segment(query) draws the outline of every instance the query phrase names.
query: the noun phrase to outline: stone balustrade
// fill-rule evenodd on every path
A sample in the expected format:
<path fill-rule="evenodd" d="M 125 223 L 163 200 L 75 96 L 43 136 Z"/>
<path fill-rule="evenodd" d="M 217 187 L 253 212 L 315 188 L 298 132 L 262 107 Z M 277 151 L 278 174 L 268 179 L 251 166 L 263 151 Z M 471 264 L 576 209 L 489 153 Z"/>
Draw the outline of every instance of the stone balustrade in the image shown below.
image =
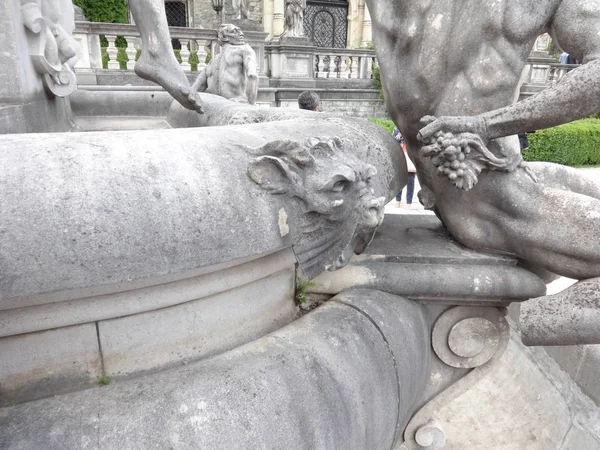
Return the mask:
<path fill-rule="evenodd" d="M 140 48 L 140 35 L 135 25 L 87 22 L 77 22 L 74 36 L 80 43 L 82 50 L 82 58 L 75 67 L 81 71 L 92 69 L 123 70 L 133 70 Z M 376 64 L 375 51 L 366 49 L 342 49 L 307 47 L 314 56 L 314 65 L 313 78 L 341 79 L 370 79 Z M 170 27 L 170 34 L 178 54 L 182 69 L 189 72 L 201 71 L 206 65 L 207 55 L 218 51 L 216 30 L 196 28 Z M 247 43 L 256 51 L 260 75 L 268 72 L 267 67 L 272 67 L 273 63 L 265 52 L 265 39 L 268 34 L 254 31 L 244 31 Z M 107 39 L 101 46 L 101 38 Z"/>
<path fill-rule="evenodd" d="M 140 35 L 135 25 L 91 22 L 76 22 L 76 28 L 74 32 L 74 38 L 79 42 L 82 49 L 82 57 L 75 68 L 81 70 L 93 69 L 122 70 L 133 70 L 141 45 Z M 173 44 L 177 51 L 182 69 L 186 71 L 200 71 L 205 67 L 208 54 L 218 53 L 217 36 L 216 30 L 181 27 L 170 27 L 169 29 Z M 264 44 L 266 33 L 251 31 L 245 31 L 246 42 L 256 51 L 259 73 L 264 73 L 265 66 L 264 55 Z M 101 45 L 101 38 L 105 38 L 107 42 Z M 119 38 L 123 38 L 127 47 L 123 48 L 123 42 Z"/>
<path fill-rule="evenodd" d="M 375 53 L 373 50 L 360 49 L 356 50 L 350 49 L 315 48 L 315 78 L 342 79 L 371 79 L 373 76 L 373 70 L 377 65 Z"/>

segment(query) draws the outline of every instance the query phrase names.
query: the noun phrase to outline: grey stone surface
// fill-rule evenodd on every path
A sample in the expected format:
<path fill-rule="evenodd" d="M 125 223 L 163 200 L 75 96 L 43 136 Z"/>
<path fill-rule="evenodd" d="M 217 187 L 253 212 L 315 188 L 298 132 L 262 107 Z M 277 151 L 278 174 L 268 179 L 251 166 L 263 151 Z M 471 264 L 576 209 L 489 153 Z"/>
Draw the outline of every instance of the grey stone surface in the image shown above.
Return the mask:
<path fill-rule="evenodd" d="M 171 96 L 166 92 L 158 90 L 148 87 L 148 91 L 130 91 L 113 87 L 108 91 L 103 90 L 102 87 L 94 87 L 94 90 L 80 89 L 70 96 L 72 112 L 78 117 L 86 117 L 90 116 L 92 119 L 97 116 L 124 116 L 159 117 L 162 119 L 167 113 L 173 100 Z"/>
<path fill-rule="evenodd" d="M 24 135 L 1 136 L 2 197 L 8 214 L 2 215 L 1 301 L 35 296 L 37 304 L 46 302 L 38 297 L 68 290 L 89 290 L 88 296 L 101 286 L 109 286 L 112 292 L 155 284 L 152 278 L 163 277 L 161 283 L 187 271 L 293 246 L 305 275 L 313 277 L 329 265 L 343 264 L 351 248 L 359 251 L 376 226 L 382 205 L 373 207 L 372 201 L 382 196 L 389 197 L 399 188 L 399 174 L 404 162 L 399 160 L 394 140 L 383 130 L 367 122 L 315 116 L 301 120 L 238 126 L 233 135 L 208 129 L 45 135 L 35 141 Z M 348 184 L 343 192 L 315 191 L 312 186 L 281 180 L 292 195 L 271 194 L 271 184 L 260 185 L 247 175 L 251 164 L 272 161 L 280 165 L 283 160 L 292 170 L 307 176 L 307 182 L 332 181 Z M 316 145 L 322 150 L 316 157 L 324 163 L 312 166 L 310 158 L 299 163 L 292 160 Z M 318 214 L 305 215 L 305 205 L 319 205 Z M 361 179 L 374 174 L 373 167 L 380 172 L 369 181 L 373 195 Z M 306 141 L 307 128 L 321 141 Z M 322 245 L 336 235 L 335 245 Z"/>
<path fill-rule="evenodd" d="M 502 358 L 502 364 L 463 395 L 439 410 L 437 416 L 441 421 L 447 437 L 445 450 L 464 449 L 474 450 L 509 449 L 547 450 L 560 448 L 560 444 L 571 426 L 571 416 L 568 403 L 562 396 L 559 390 L 550 383 L 539 369 L 520 348 L 518 342 L 513 340 Z"/>
<path fill-rule="evenodd" d="M 153 286 L 105 295 L 97 291 L 95 296 L 84 298 L 66 298 L 59 293 L 57 302 L 34 306 L 26 306 L 3 310 L 0 315 L 0 357 L 7 360 L 4 377 L 0 377 L 1 397 L 18 402 L 80 389 L 87 383 L 96 381 L 103 375 L 123 377 L 131 374 L 159 370 L 165 367 L 197 360 L 223 352 L 258 338 L 293 321 L 299 314 L 294 300 L 295 260 L 292 250 L 287 248 L 279 252 L 210 267 L 209 272 Z M 95 350 L 93 361 L 81 349 L 83 344 Z M 63 365 L 65 351 L 76 360 Z M 95 372 L 86 379 L 85 370 Z M 11 307 L 8 301 L 2 307 Z"/>
<path fill-rule="evenodd" d="M 221 96 L 234 101 L 255 104 L 258 92 L 258 80 L 256 56 L 255 52 L 244 40 L 244 34 L 240 28 L 232 24 L 222 24 L 218 31 L 218 39 L 220 47 L 220 51 L 200 73 L 192 87 L 192 91 L 205 92 Z"/>
<path fill-rule="evenodd" d="M 61 98 L 56 98 L 52 100 L 40 99 L 16 105 L 6 105 L 0 106 L 0 134 L 25 133 L 64 132 L 71 130 L 75 119 L 70 109 L 69 99 Z"/>
<path fill-rule="evenodd" d="M 600 439 L 583 430 L 575 424 L 574 424 L 568 432 L 560 449 L 561 450 L 593 450 L 600 449 Z"/>
<path fill-rule="evenodd" d="M 584 392 L 600 407 L 600 385 L 599 381 L 600 377 L 600 346 L 596 345 L 588 346 L 587 345 L 585 353 L 581 361 L 575 380 Z"/>
<path fill-rule="evenodd" d="M 292 249 L 288 247 L 281 251 L 265 255 L 254 255 L 243 259 L 201 268 L 196 271 L 181 273 L 176 276 L 152 278 L 153 285 L 114 292 L 115 286 L 93 288 L 93 296 L 86 296 L 89 292 L 59 292 L 43 297 L 43 304 L 40 298 L 30 297 L 26 299 L 20 298 L 2 301 L 0 319 L 0 336 L 8 336 L 127 316 L 166 308 L 176 305 L 216 295 L 254 282 L 267 277 L 295 264 L 295 258 Z M 264 314 L 261 318 L 266 321 L 270 320 L 270 314 Z M 240 305 L 244 303 L 243 295 L 239 300 Z M 254 323 L 260 324 L 260 320 Z"/>
<path fill-rule="evenodd" d="M 392 448 L 397 432 L 403 428 L 426 381 L 429 327 L 422 307 L 401 298 L 371 291 L 356 291 L 316 310 L 271 335 L 212 359 L 137 379 L 113 383 L 109 386 L 28 403 L 0 410 L 0 447 L 5 449 L 58 448 L 113 448 L 126 449 L 156 447 L 161 448 L 295 448 L 322 449 L 327 448 L 366 449 Z"/>
<path fill-rule="evenodd" d="M 98 381 L 102 376 L 102 364 L 95 323 L 14 336 L 0 339 L 0 355 L 2 362 L 0 366 L 0 407 L 22 401 L 46 396 L 50 393 L 58 394 L 87 386 Z"/>
<path fill-rule="evenodd" d="M 513 331 L 506 352 L 490 366 L 485 365 L 471 372 L 442 394 L 442 402 L 435 399 L 427 405 L 434 414 L 436 427 L 444 434 L 446 442 L 443 449 L 496 450 L 509 450 L 524 449 L 533 450 L 570 449 L 597 450 L 600 434 L 600 409 L 580 391 L 571 378 L 540 348 L 528 348 L 523 346 L 517 333 Z M 458 385 L 469 381 L 480 370 L 485 374 L 458 394 L 444 400 L 443 395 Z M 408 440 L 395 448 L 402 450 L 420 448 Z M 413 418 L 407 429 L 411 428 L 412 421 L 421 414 L 420 410 Z"/>
<path fill-rule="evenodd" d="M 276 330 L 292 321 L 298 314 L 294 299 L 295 269 L 293 265 L 288 268 L 261 280 L 203 299 L 153 311 L 99 322 L 98 331 L 102 352 L 105 374 L 111 376 L 122 376 L 137 372 L 160 369 L 181 361 L 200 359 L 232 349 Z"/>
<path fill-rule="evenodd" d="M 372 288 L 418 300 L 429 302 L 453 304 L 507 304 L 512 301 L 522 301 L 545 294 L 545 284 L 537 276 L 517 266 L 517 260 L 509 257 L 472 251 L 453 241 L 446 230 L 434 215 L 386 215 L 371 244 L 364 253 L 353 258 L 349 265 L 337 272 L 326 272 L 314 279 L 315 285 L 310 288 L 310 292 L 334 295 L 347 289 L 358 287 Z"/>
<path fill-rule="evenodd" d="M 519 0 L 498 3 L 493 0 L 483 0 L 471 14 L 456 15 L 453 3 L 429 3 L 419 0 L 402 2 L 366 0 L 373 21 L 373 34 L 388 111 L 407 141 L 408 151 L 416 166 L 421 184 L 429 190 L 435 200 L 435 207 L 453 236 L 459 241 L 472 248 L 513 254 L 556 273 L 578 279 L 600 276 L 600 241 L 593 237 L 600 235 L 600 201 L 596 187 L 581 180 L 574 182 L 567 170 L 558 166 L 546 166 L 553 174 L 553 181 L 536 182 L 529 172 L 518 166 L 521 158 L 516 134 L 563 123 L 600 111 L 600 62 L 598 55 L 600 45 L 596 34 L 600 20 L 598 1 L 544 0 L 535 4 Z M 538 35 L 547 31 L 555 36 L 560 47 L 585 63 L 573 71 L 566 81 L 513 105 L 527 56 Z M 456 165 L 486 166 L 478 178 L 478 183 L 470 190 L 457 189 L 448 177 L 462 178 L 455 173 L 438 176 L 436 164 L 443 164 L 444 160 L 428 158 L 443 149 L 449 158 L 456 157 Z M 469 157 L 457 147 L 448 149 L 454 136 L 463 149 L 469 144 Z M 451 133 L 439 143 L 432 143 L 438 132 Z"/>
<path fill-rule="evenodd" d="M 600 309 L 598 303 L 598 296 L 600 292 L 600 277 L 581 281 L 560 293 L 533 299 L 521 305 L 520 316 L 520 323 L 522 339 L 526 345 L 565 345 L 588 344 L 600 344 L 600 331 L 598 327 L 600 320 Z"/>

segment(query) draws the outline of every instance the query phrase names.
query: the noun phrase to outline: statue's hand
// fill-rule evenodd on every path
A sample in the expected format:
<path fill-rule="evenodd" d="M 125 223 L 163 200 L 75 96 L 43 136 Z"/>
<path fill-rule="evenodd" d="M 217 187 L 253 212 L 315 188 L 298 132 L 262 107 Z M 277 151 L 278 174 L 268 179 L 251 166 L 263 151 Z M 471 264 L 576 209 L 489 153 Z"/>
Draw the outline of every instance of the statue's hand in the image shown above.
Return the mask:
<path fill-rule="evenodd" d="M 455 135 L 462 133 L 470 133 L 478 135 L 484 142 L 487 141 L 487 130 L 486 124 L 483 118 L 476 116 L 443 116 L 439 118 L 432 116 L 425 116 L 420 120 L 423 126 L 416 137 L 422 142 L 429 143 L 434 138 L 438 132 L 447 133 L 451 133 Z"/>

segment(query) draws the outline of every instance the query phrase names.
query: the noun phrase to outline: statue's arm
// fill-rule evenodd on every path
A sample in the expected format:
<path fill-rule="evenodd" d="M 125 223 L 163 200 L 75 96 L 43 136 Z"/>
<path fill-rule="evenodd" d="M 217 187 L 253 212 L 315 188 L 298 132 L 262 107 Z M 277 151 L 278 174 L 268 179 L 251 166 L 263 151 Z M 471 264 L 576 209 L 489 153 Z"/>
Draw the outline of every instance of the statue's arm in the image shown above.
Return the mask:
<path fill-rule="evenodd" d="M 421 139 L 427 139 L 440 130 L 457 133 L 464 132 L 475 132 L 485 139 L 492 139 L 559 125 L 600 112 L 600 0 L 562 0 L 549 27 L 550 34 L 560 47 L 584 63 L 566 75 L 554 87 L 546 89 L 518 103 L 473 117 L 447 117 L 441 118 L 424 127 L 420 132 Z"/>
<path fill-rule="evenodd" d="M 257 65 L 256 58 L 254 50 L 248 45 L 247 49 L 244 53 L 244 70 L 247 81 L 246 92 L 247 97 L 250 104 L 255 104 L 257 98 L 258 90 L 258 82 Z"/>

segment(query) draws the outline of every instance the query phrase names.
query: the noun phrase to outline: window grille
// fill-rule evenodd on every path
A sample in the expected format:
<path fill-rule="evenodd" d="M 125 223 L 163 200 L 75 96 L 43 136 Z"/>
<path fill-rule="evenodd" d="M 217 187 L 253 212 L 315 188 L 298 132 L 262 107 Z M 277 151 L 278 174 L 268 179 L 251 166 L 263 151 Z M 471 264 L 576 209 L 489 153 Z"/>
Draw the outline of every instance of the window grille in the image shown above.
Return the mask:
<path fill-rule="evenodd" d="M 345 48 L 347 41 L 347 22 L 348 6 L 347 2 L 341 2 L 338 0 L 320 0 L 316 1 L 308 1 L 305 12 L 304 23 L 304 34 L 310 38 L 314 45 L 318 47 L 341 48 Z"/>

